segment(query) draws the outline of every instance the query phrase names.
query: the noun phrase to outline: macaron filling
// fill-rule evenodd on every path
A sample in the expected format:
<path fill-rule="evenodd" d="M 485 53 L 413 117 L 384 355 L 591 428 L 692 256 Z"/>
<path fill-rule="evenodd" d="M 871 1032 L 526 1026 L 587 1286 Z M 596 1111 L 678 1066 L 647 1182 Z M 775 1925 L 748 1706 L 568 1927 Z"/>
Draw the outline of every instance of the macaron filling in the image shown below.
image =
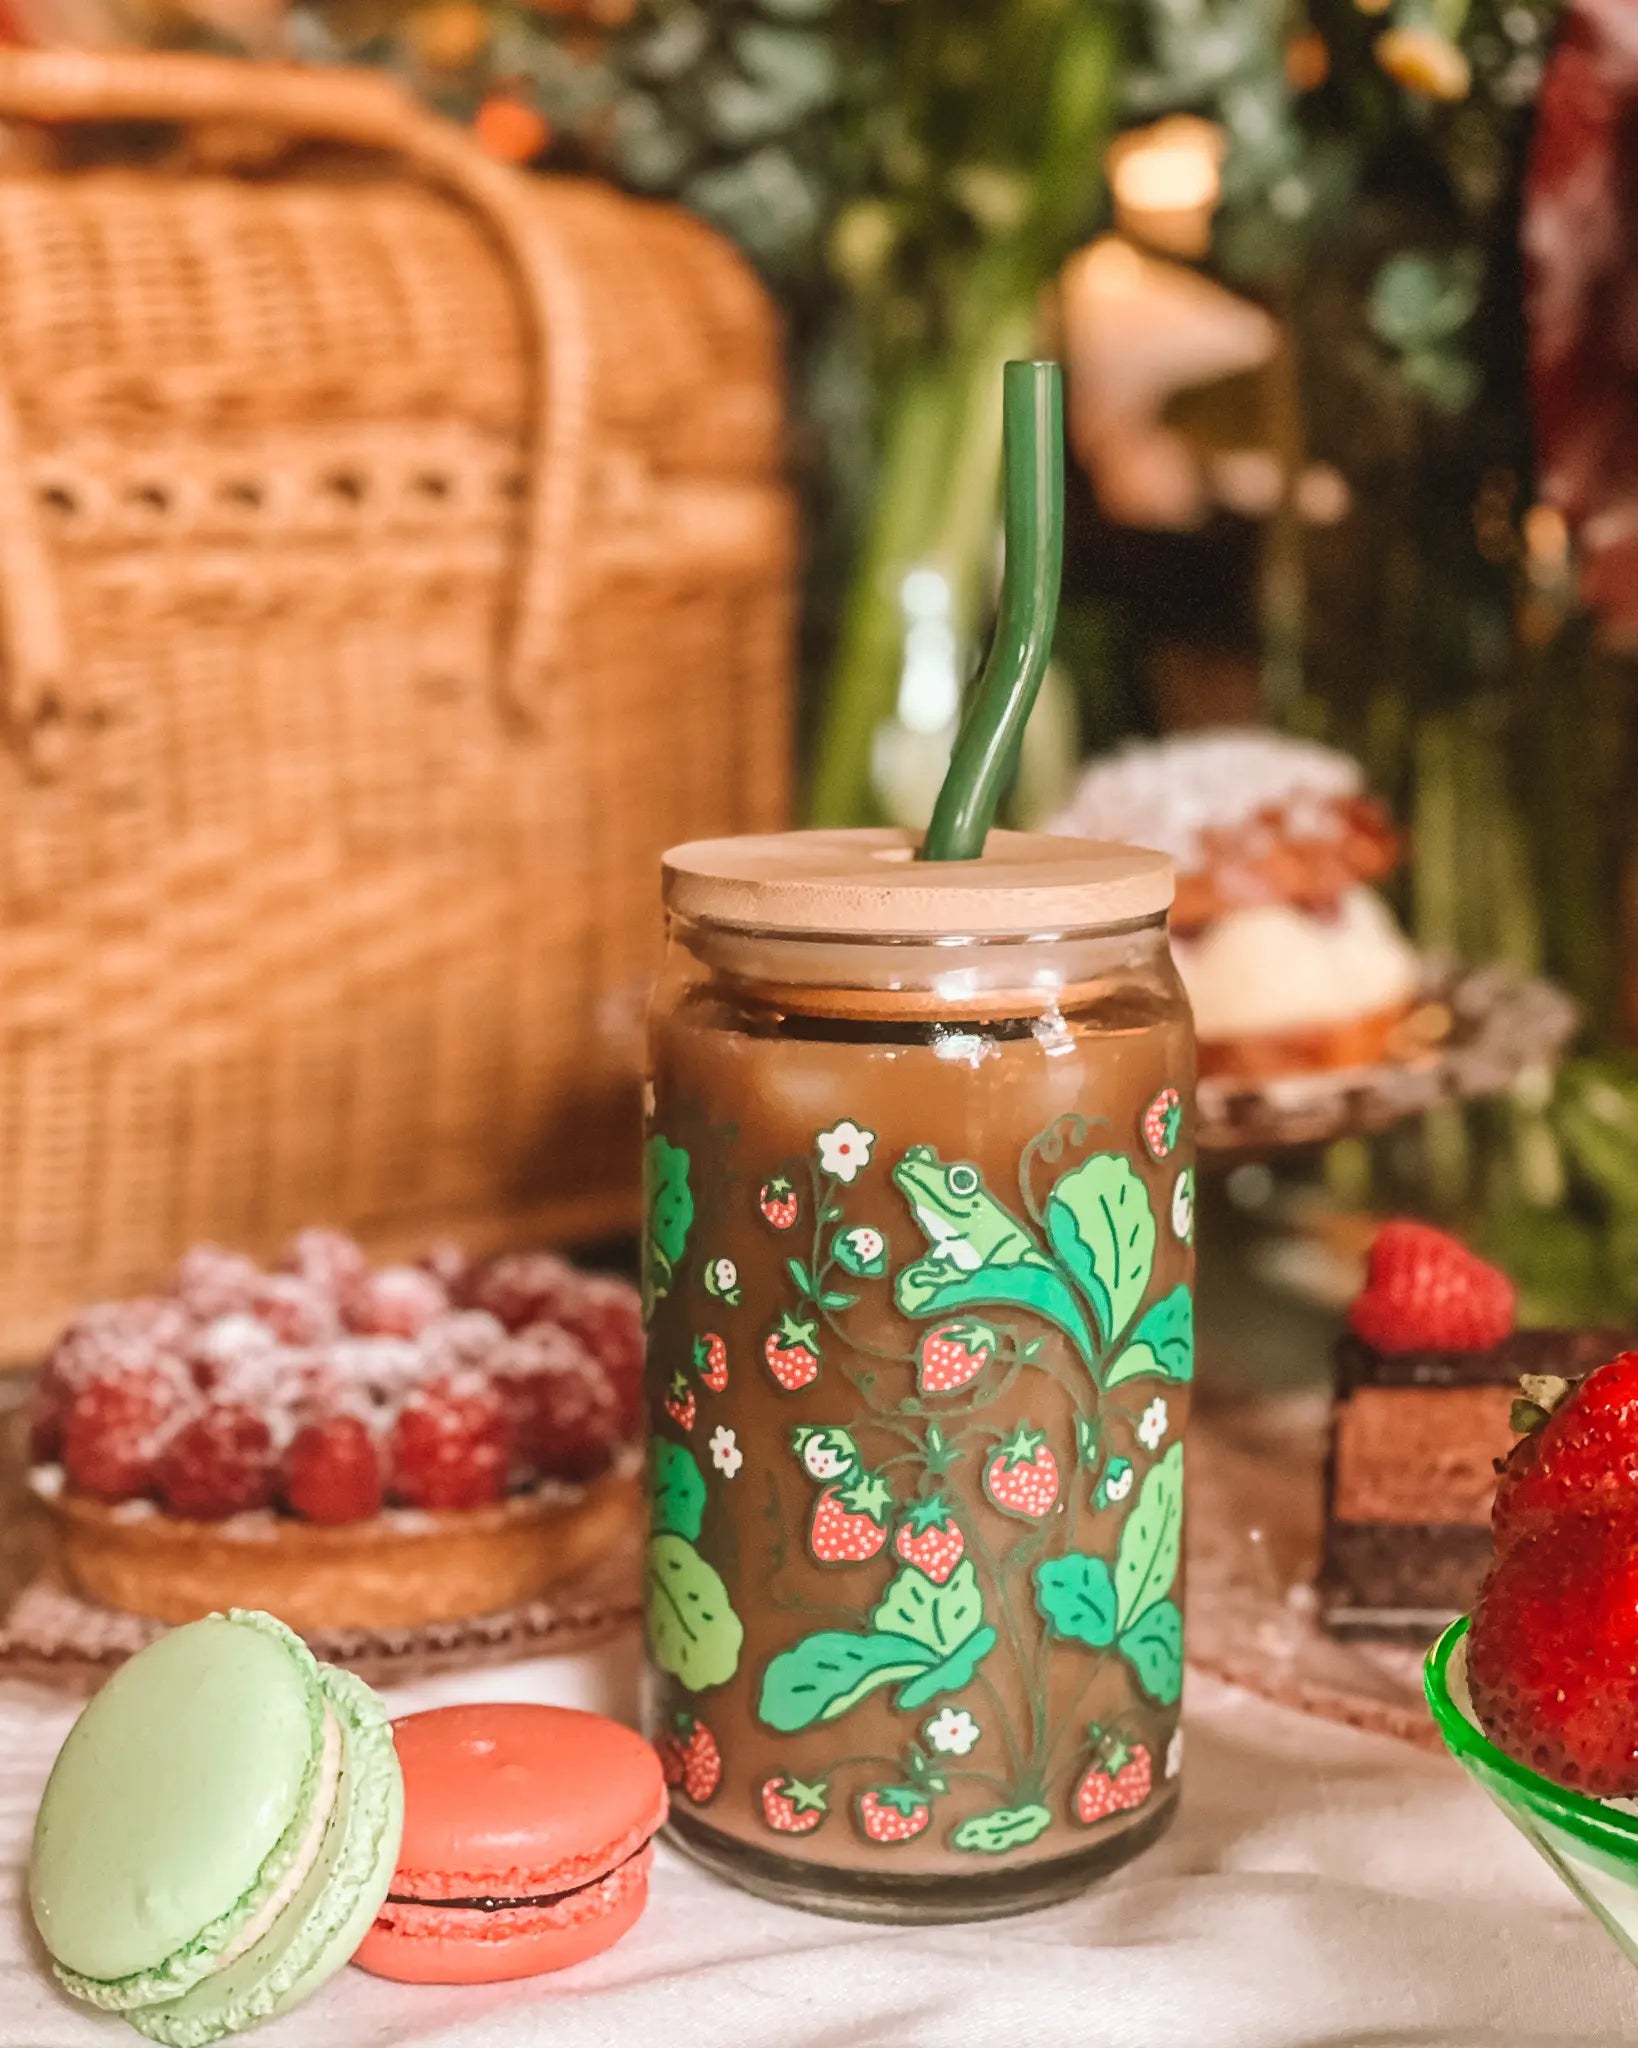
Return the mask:
<path fill-rule="evenodd" d="M 456 1931 L 476 1940 L 498 1940 L 534 1928 L 579 1924 L 617 1910 L 646 1885 L 653 1858 L 651 1842 L 645 1842 L 632 1854 L 598 1876 L 565 1888 L 518 1895 L 467 1895 L 440 1898 L 389 1893 L 376 1924 L 378 1929 L 400 1935 L 446 1936 Z"/>
<path fill-rule="evenodd" d="M 297 1845 L 292 1861 L 272 1891 L 217 1956 L 215 1967 L 220 1970 L 254 1947 L 273 1926 L 301 1892 L 320 1855 L 335 1816 L 342 1769 L 343 1733 L 332 1705 L 325 1703 L 319 1769 L 312 1811 L 305 1835 Z"/>

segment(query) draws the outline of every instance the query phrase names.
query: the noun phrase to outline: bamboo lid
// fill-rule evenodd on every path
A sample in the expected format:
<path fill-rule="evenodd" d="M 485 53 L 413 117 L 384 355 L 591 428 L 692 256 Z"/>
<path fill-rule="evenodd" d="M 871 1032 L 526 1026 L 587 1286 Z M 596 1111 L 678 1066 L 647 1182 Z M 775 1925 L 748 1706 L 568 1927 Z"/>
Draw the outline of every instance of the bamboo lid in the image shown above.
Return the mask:
<path fill-rule="evenodd" d="M 1168 909 L 1174 894 L 1173 866 L 1165 854 L 1129 846 L 1050 835 L 991 831 L 981 859 L 922 863 L 914 858 L 918 836 L 905 830 L 880 829 L 802 831 L 693 842 L 675 847 L 663 856 L 665 902 L 680 917 L 749 931 L 930 939 L 948 935 L 1023 937 L 1069 931 L 1086 932 L 1155 917 Z"/>

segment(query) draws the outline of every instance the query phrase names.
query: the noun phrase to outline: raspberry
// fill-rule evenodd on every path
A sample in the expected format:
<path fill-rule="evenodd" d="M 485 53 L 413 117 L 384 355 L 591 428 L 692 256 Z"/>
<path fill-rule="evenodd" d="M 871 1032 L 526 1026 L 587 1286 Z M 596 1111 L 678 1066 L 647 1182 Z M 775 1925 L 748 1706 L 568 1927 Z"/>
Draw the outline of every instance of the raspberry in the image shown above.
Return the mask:
<path fill-rule="evenodd" d="M 582 1276 L 565 1259 L 552 1252 L 505 1254 L 488 1262 L 477 1272 L 466 1291 L 472 1306 L 491 1312 L 511 1333 L 537 1322 L 561 1320 L 560 1307 L 582 1283 Z"/>
<path fill-rule="evenodd" d="M 279 1348 L 277 1337 L 262 1321 L 246 1312 L 237 1312 L 216 1318 L 194 1334 L 187 1347 L 186 1358 L 195 1382 L 206 1393 L 228 1383 L 247 1392 L 253 1386 L 262 1386 Z"/>
<path fill-rule="evenodd" d="M 284 1454 L 283 1496 L 293 1512 L 318 1523 L 339 1524 L 367 1519 L 379 1512 L 384 1497 L 380 1450 L 366 1423 L 356 1415 L 336 1413 L 300 1428 Z"/>
<path fill-rule="evenodd" d="M 470 1509 L 499 1498 L 506 1468 L 506 1426 L 501 1400 L 495 1388 L 478 1373 L 461 1372 L 443 1375 L 408 1393 L 391 1434 L 389 1456 L 392 1492 L 408 1505 L 425 1509 Z"/>
<path fill-rule="evenodd" d="M 346 1296 L 344 1311 L 348 1328 L 360 1334 L 397 1336 L 412 1339 L 419 1336 L 428 1324 L 449 1311 L 447 1291 L 435 1276 L 415 1266 L 386 1266 L 364 1277 Z"/>
<path fill-rule="evenodd" d="M 206 1321 L 249 1310 L 261 1273 L 254 1260 L 210 1243 L 201 1243 L 185 1253 L 172 1274 L 171 1293 L 197 1320 Z"/>
<path fill-rule="evenodd" d="M 174 1356 L 187 1337 L 192 1323 L 178 1303 L 150 1296 L 101 1304 L 81 1312 L 71 1321 L 44 1362 L 36 1387 L 30 1430 L 30 1459 L 38 1463 L 60 1458 L 68 1409 L 76 1392 L 94 1378 L 106 1378 Z"/>
<path fill-rule="evenodd" d="M 368 1263 L 364 1250 L 350 1235 L 333 1229 L 316 1228 L 299 1231 L 286 1247 L 278 1263 L 283 1270 L 303 1278 L 331 1300 L 339 1302 L 349 1290 L 364 1278 Z"/>
<path fill-rule="evenodd" d="M 1474 1255 L 1456 1239 L 1419 1221 L 1397 1220 L 1383 1224 L 1370 1248 L 1365 1288 L 1354 1303 L 1348 1318 L 1352 1331 L 1384 1353 L 1401 1353 L 1424 1349 L 1462 1352 L 1486 1350 L 1500 1343 L 1515 1328 L 1516 1294 L 1507 1276 Z"/>
<path fill-rule="evenodd" d="M 514 1476 L 526 1481 L 538 1475 L 587 1480 L 606 1468 L 621 1437 L 619 1401 L 609 1377 L 599 1361 L 570 1332 L 541 1323 L 511 1339 L 496 1355 L 493 1365 L 495 1384 L 507 1413 Z"/>
<path fill-rule="evenodd" d="M 285 1345 L 308 1346 L 320 1343 L 338 1333 L 339 1319 L 333 1299 L 300 1275 L 279 1273 L 263 1276 L 253 1293 L 251 1305 L 252 1314 Z"/>
<path fill-rule="evenodd" d="M 172 1434 L 159 1460 L 157 1484 L 163 1506 L 184 1519 L 215 1520 L 269 1504 L 277 1471 L 268 1424 L 259 1414 L 238 1402 L 215 1402 Z"/>
<path fill-rule="evenodd" d="M 404 1339 L 387 1337 L 344 1337 L 326 1348 L 325 1361 L 341 1394 L 375 1406 L 395 1405 L 407 1391 L 427 1376 L 427 1362 L 421 1347 Z"/>
<path fill-rule="evenodd" d="M 459 1244 L 449 1240 L 440 1240 L 428 1247 L 417 1257 L 416 1264 L 439 1281 L 451 1299 L 468 1306 L 468 1293 L 473 1277 L 473 1262 Z"/>
<path fill-rule="evenodd" d="M 174 1360 L 156 1359 L 145 1365 L 90 1380 L 73 1394 L 64 1423 L 62 1453 L 69 1479 L 80 1491 L 110 1501 L 146 1495 L 155 1485 L 158 1464 L 168 1438 L 196 1404 L 197 1396 L 183 1368 Z"/>
<path fill-rule="evenodd" d="M 555 1317 L 557 1321 L 579 1339 L 603 1365 L 617 1397 L 621 1436 L 629 1438 L 638 1434 L 643 1410 L 642 1388 L 645 1342 L 638 1292 L 627 1283 L 609 1275 L 580 1276 L 576 1288 Z"/>
<path fill-rule="evenodd" d="M 489 1312 L 468 1309 L 439 1317 L 425 1327 L 420 1336 L 420 1348 L 427 1375 L 433 1377 L 470 1370 L 486 1371 L 507 1335 L 503 1325 Z"/>

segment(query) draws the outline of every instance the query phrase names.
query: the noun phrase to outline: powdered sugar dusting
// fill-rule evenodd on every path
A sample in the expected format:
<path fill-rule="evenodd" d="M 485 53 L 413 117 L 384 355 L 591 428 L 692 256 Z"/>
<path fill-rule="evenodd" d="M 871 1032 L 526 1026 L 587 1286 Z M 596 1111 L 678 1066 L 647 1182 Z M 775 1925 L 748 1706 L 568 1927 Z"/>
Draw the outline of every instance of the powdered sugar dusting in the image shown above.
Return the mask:
<path fill-rule="evenodd" d="M 1051 823 L 1048 830 L 1144 846 L 1168 853 L 1185 873 L 1195 870 L 1204 859 L 1204 835 L 1243 826 L 1263 812 L 1279 812 L 1285 836 L 1299 840 L 1335 837 L 1339 830 L 1333 807 L 1364 792 L 1363 772 L 1352 758 L 1317 743 L 1257 728 L 1223 728 L 1179 734 L 1160 741 L 1131 741 L 1089 765 L 1065 808 Z"/>
<path fill-rule="evenodd" d="M 512 1254 L 477 1268 L 447 1245 L 420 1262 L 368 1270 L 356 1241 L 332 1230 L 301 1232 L 272 1273 L 217 1245 L 196 1246 L 177 1266 L 173 1295 L 98 1305 L 74 1318 L 42 1370 L 32 1436 L 37 1483 L 90 1491 L 137 1514 L 155 1509 L 223 1515 L 234 1492 L 255 1493 L 259 1443 L 272 1462 L 274 1503 L 231 1518 L 249 1523 L 290 1513 L 285 1462 L 298 1435 L 311 1466 L 315 1426 L 343 1416 L 364 1425 L 381 1458 L 391 1512 L 474 1504 L 545 1485 L 575 1484 L 609 1467 L 634 1429 L 642 1334 L 635 1290 L 614 1277 L 584 1274 L 556 1254 Z M 320 1519 L 337 1486 L 314 1489 L 311 1472 L 289 1482 Z M 347 1516 L 356 1489 L 347 1486 L 339 1515 Z"/>

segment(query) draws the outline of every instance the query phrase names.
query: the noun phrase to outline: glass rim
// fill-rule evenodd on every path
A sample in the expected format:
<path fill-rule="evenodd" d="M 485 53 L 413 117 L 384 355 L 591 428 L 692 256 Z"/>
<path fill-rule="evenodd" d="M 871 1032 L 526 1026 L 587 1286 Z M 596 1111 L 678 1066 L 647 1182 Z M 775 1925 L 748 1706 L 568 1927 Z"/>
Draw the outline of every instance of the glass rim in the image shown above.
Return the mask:
<path fill-rule="evenodd" d="M 1462 1710 L 1449 1690 L 1450 1661 L 1467 1634 L 1470 1618 L 1464 1615 L 1449 1626 L 1428 1651 L 1424 1664 L 1424 1695 L 1441 1737 L 1458 1762 L 1502 1783 L 1519 1802 L 1586 1844 L 1638 1865 L 1638 1815 L 1625 1813 L 1587 1795 L 1560 1786 L 1503 1753 Z"/>

